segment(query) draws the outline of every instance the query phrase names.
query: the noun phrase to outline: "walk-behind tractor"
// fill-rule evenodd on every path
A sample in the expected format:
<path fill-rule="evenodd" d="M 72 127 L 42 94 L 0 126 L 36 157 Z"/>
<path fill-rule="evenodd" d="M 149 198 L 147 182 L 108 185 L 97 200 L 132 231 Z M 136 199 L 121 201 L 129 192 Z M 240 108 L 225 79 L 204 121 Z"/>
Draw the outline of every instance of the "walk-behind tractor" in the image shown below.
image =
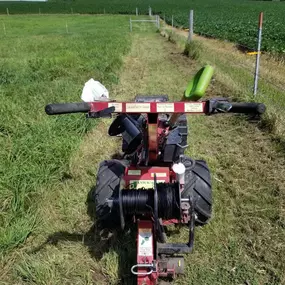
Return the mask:
<path fill-rule="evenodd" d="M 187 88 L 182 101 L 178 102 L 169 102 L 167 96 L 137 96 L 134 102 L 118 102 L 107 99 L 91 102 L 51 104 L 46 106 L 46 113 L 51 115 L 82 112 L 87 114 L 87 118 L 112 117 L 113 112 L 117 115 L 110 127 L 108 132 L 110 136 L 121 136 L 123 156 L 121 160 L 106 160 L 101 162 L 98 172 L 96 185 L 93 196 L 98 227 L 113 229 L 120 227 L 123 231 L 127 222 L 137 223 L 137 261 L 130 269 L 133 274 L 137 276 L 137 285 L 143 285 L 158 284 L 158 277 L 174 278 L 184 271 L 184 260 L 182 254 L 191 253 L 193 246 L 195 225 L 205 225 L 211 217 L 212 207 L 212 194 L 210 172 L 206 162 L 202 160 L 195 160 L 183 154 L 187 146 L 187 125 L 186 114 L 204 114 L 209 115 L 225 113 L 242 113 L 256 115 L 264 113 L 265 105 L 257 103 L 231 103 L 223 98 L 210 99 L 205 101 L 195 101 L 204 93 L 212 74 L 207 66 Z M 165 227 L 172 224 L 183 224 L 189 228 L 188 240 L 183 243 L 166 243 Z"/>

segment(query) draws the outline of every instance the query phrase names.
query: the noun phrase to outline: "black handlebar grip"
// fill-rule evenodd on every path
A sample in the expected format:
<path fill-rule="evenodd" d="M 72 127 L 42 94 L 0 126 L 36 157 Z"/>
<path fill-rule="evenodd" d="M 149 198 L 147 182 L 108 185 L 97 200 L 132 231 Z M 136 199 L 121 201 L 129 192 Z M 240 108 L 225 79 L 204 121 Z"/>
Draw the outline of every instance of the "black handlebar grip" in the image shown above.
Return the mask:
<path fill-rule="evenodd" d="M 49 115 L 54 115 L 72 113 L 78 113 L 82 112 L 83 113 L 88 113 L 86 112 L 90 111 L 90 105 L 86 102 L 81 102 L 79 103 L 64 103 L 50 104 L 46 105 L 45 110 L 45 112 Z"/>
<path fill-rule="evenodd" d="M 266 111 L 266 107 L 264 104 L 260 103 L 231 103 L 232 107 L 229 112 L 236 113 L 254 114 L 262 114 Z"/>

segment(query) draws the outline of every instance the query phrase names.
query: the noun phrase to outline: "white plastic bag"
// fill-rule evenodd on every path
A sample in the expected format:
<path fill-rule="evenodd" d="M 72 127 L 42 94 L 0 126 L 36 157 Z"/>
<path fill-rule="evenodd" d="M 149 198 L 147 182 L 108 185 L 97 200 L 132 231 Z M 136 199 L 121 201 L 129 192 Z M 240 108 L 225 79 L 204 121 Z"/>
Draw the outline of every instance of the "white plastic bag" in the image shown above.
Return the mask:
<path fill-rule="evenodd" d="M 90 80 L 85 83 L 82 93 L 81 98 L 84 102 L 103 101 L 108 101 L 109 97 L 109 93 L 105 86 L 103 85 L 98 81 L 95 81 L 92 77 Z"/>

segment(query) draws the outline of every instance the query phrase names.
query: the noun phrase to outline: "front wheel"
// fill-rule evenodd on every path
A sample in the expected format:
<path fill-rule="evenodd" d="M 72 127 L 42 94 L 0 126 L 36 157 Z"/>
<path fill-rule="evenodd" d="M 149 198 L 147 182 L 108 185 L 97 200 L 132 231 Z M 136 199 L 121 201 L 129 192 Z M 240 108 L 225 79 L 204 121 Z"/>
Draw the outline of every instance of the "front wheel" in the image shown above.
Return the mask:
<path fill-rule="evenodd" d="M 116 160 L 107 160 L 100 163 L 97 175 L 96 185 L 90 192 L 87 199 L 88 209 L 89 214 L 96 220 L 96 224 L 101 228 L 113 228 L 120 226 L 119 214 L 115 212 L 108 200 L 113 198 L 119 190 L 122 176 L 124 175 L 125 167 L 120 161 Z M 95 218 L 93 214 L 95 209 Z"/>

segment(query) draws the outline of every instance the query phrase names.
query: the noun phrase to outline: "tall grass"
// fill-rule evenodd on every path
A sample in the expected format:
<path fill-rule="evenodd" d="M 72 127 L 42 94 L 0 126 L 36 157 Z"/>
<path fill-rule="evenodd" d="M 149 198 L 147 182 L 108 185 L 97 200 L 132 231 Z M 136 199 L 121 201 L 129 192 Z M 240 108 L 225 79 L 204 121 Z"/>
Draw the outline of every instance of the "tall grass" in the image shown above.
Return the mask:
<path fill-rule="evenodd" d="M 253 73 L 254 69 L 250 70 L 251 66 L 247 62 L 243 62 L 239 52 L 234 50 L 233 47 L 225 53 L 217 48 L 209 48 L 209 44 L 205 45 L 206 38 L 196 37 L 189 45 L 186 40 L 186 34 L 178 30 L 176 32 L 167 28 L 161 33 L 166 37 L 171 37 L 171 41 L 183 49 L 183 53 L 191 58 L 196 60 L 201 64 L 212 64 L 215 68 L 215 77 L 231 90 L 230 93 L 221 94 L 221 96 L 230 98 L 234 100 L 243 101 L 257 101 L 265 104 L 267 109 L 266 113 L 262 118 L 262 123 L 264 127 L 280 141 L 284 144 L 285 138 L 285 129 L 284 125 L 285 117 L 284 113 L 285 101 L 284 96 L 285 92 L 282 86 L 282 82 L 284 83 L 283 77 L 277 78 L 276 73 L 283 71 L 283 66 L 272 60 L 266 55 L 262 58 L 260 75 L 258 83 L 258 92 L 256 97 L 252 95 L 253 89 L 254 75 Z M 272 70 L 273 67 L 277 70 Z"/>
<path fill-rule="evenodd" d="M 92 77 L 104 83 L 108 88 L 118 81 L 118 72 L 122 63 L 122 56 L 128 51 L 130 41 L 125 17 L 103 17 L 105 18 L 74 16 L 25 16 L 17 17 L 13 16 L 5 20 L 7 35 L 0 35 L 0 146 L 0 201 L 1 205 L 0 218 L 0 249 L 2 254 L 23 242 L 31 232 L 35 230 L 40 222 L 36 215 L 38 206 L 45 191 L 57 181 L 67 179 L 69 170 L 68 163 L 71 154 L 78 146 L 83 134 L 87 132 L 94 123 L 85 121 L 84 115 L 49 117 L 44 113 L 44 105 L 51 102 L 80 101 L 80 94 L 83 84 Z M 66 33 L 66 23 L 68 23 L 69 33 Z M 0 21 L 5 18 L 0 17 Z"/>

